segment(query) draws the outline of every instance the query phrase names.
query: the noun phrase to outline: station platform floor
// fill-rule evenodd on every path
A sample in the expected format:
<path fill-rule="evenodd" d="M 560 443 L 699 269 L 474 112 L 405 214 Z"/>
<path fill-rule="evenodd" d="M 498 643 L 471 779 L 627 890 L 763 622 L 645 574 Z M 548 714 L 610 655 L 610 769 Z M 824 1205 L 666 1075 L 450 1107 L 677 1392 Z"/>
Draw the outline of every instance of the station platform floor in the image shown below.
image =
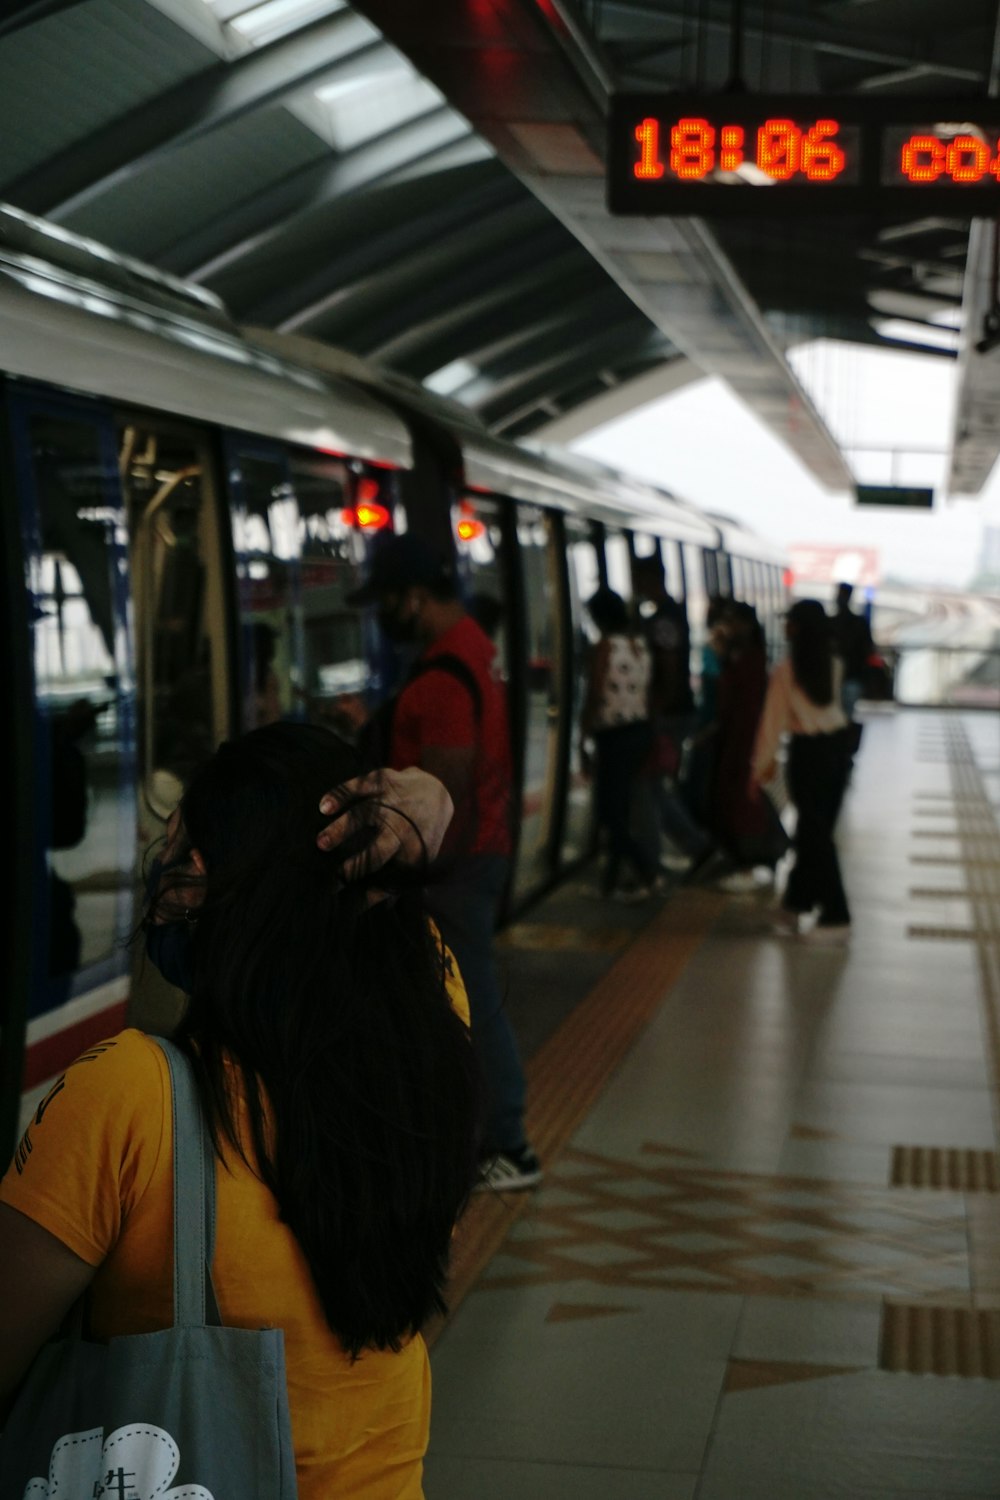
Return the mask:
<path fill-rule="evenodd" d="M 529 1068 L 529 1129 L 547 1171 L 536 1192 L 477 1196 L 457 1231 L 451 1318 L 431 1335 L 433 1394 L 426 1500 L 999 1500 L 1000 1473 L 1000 721 L 993 715 L 903 712 L 869 718 L 838 833 L 855 926 L 849 947 L 821 947 L 771 933 L 768 892 L 737 897 L 683 886 L 648 909 L 599 904 L 579 884 L 561 889 L 501 938 L 511 1012 Z"/>

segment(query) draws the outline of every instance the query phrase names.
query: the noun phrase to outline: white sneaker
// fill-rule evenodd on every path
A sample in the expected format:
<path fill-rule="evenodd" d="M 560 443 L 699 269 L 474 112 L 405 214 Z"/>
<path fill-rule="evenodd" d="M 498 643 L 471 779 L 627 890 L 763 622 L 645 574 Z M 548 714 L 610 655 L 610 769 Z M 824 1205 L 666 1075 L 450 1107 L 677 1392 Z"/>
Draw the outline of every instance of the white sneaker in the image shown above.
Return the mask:
<path fill-rule="evenodd" d="M 847 944 L 850 940 L 852 928 L 850 924 L 825 924 L 819 923 L 801 936 L 810 944 L 825 946 L 842 946 Z"/>
<path fill-rule="evenodd" d="M 748 894 L 754 892 L 757 888 L 757 882 L 753 871 L 742 871 L 738 870 L 721 877 L 714 882 L 715 889 L 732 894 Z"/>
<path fill-rule="evenodd" d="M 481 1164 L 479 1179 L 473 1188 L 473 1192 L 492 1191 L 519 1191 L 534 1187 L 541 1182 L 543 1174 L 540 1162 L 532 1149 L 526 1145 L 518 1149 L 500 1153 L 485 1159 Z"/>

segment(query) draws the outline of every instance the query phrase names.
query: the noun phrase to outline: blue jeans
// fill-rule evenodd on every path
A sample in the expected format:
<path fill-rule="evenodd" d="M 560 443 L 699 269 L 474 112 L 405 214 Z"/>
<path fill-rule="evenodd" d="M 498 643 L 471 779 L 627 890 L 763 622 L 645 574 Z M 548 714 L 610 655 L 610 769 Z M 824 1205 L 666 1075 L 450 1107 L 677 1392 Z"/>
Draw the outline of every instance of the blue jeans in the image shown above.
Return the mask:
<path fill-rule="evenodd" d="M 471 855 L 457 862 L 444 881 L 426 887 L 426 903 L 458 965 L 469 1000 L 472 1041 L 484 1078 L 486 1092 L 485 1153 L 517 1149 L 525 1144 L 524 1121 L 525 1079 L 514 1035 L 504 1007 L 492 944 L 498 909 L 506 882 L 510 862 L 504 855 Z"/>

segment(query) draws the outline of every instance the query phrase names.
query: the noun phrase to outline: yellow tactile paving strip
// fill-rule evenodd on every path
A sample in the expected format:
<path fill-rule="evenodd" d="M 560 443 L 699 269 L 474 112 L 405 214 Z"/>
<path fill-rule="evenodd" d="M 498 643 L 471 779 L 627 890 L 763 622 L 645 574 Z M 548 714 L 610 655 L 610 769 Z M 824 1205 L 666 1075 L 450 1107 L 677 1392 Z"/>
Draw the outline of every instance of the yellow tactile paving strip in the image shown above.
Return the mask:
<path fill-rule="evenodd" d="M 526 1067 L 528 1087 L 527 1133 L 549 1173 L 559 1152 L 586 1117 L 616 1067 L 660 1005 L 703 940 L 720 909 L 718 899 L 702 891 L 678 892 L 656 918 L 640 931 L 613 966 Z M 481 1194 L 474 1198 L 456 1230 L 448 1295 L 449 1306 L 453 1312 L 532 1199 L 529 1193 L 503 1195 Z M 441 1328 L 435 1324 L 424 1334 L 431 1343 Z"/>
<path fill-rule="evenodd" d="M 1000 1156 L 993 1152 L 978 1150 L 908 1146 L 896 1146 L 893 1150 L 890 1180 L 892 1186 L 957 1191 L 1000 1193 Z"/>
<path fill-rule="evenodd" d="M 969 1308 L 914 1306 L 888 1303 L 884 1310 L 879 1363 L 881 1368 L 893 1372 L 1000 1380 L 1000 1311 Z"/>

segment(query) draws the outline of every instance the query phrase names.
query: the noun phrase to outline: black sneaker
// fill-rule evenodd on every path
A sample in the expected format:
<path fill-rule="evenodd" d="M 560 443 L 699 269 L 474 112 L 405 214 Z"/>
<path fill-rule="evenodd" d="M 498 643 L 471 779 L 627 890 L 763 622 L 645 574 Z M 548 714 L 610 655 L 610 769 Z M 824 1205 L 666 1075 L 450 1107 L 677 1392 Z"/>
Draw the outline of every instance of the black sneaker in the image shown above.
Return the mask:
<path fill-rule="evenodd" d="M 473 1191 L 495 1190 L 500 1192 L 524 1190 L 535 1186 L 541 1181 L 543 1173 L 538 1157 L 528 1145 L 483 1158 L 480 1167 L 480 1176 Z"/>

